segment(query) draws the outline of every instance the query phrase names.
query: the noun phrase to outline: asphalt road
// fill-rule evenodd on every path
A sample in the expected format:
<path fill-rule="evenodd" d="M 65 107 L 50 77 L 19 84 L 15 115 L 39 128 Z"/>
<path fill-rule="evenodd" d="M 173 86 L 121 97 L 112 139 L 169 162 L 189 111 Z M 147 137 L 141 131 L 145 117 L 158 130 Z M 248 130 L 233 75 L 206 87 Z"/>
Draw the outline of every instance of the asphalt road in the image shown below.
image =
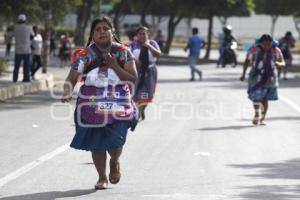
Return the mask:
<path fill-rule="evenodd" d="M 72 116 L 74 101 L 69 105 L 62 105 L 48 92 L 42 92 L 7 101 L 0 104 L 0 119 L 1 123 L 0 134 L 0 200 L 43 200 L 68 199 L 92 200 L 96 199 L 115 200 L 154 200 L 158 199 L 207 200 L 241 199 L 270 200 L 292 200 L 300 198 L 300 137 L 299 133 L 300 123 L 299 79 L 291 75 L 290 80 L 281 83 L 280 100 L 271 104 L 266 126 L 252 127 L 251 122 L 253 114 L 251 103 L 246 96 L 246 84 L 238 81 L 242 68 L 233 68 L 218 69 L 213 65 L 201 66 L 204 74 L 203 81 L 189 82 L 189 69 L 184 66 L 159 66 L 159 81 L 155 101 L 147 110 L 146 120 L 139 124 L 135 132 L 129 134 L 121 161 L 122 179 L 118 185 L 110 185 L 107 191 L 97 191 L 93 190 L 97 177 L 89 152 L 79 151 L 67 148 L 74 134 L 74 127 Z M 66 75 L 68 69 L 52 69 L 60 79 Z M 58 98 L 61 92 L 56 92 Z"/>

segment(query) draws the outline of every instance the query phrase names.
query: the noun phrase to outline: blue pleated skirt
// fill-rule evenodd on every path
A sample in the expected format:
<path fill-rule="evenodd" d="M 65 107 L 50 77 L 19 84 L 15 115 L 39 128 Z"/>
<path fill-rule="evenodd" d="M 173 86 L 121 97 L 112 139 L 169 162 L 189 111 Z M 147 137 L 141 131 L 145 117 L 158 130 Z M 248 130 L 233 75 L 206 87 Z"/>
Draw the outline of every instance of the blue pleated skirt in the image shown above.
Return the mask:
<path fill-rule="evenodd" d="M 133 132 L 137 124 L 136 118 L 131 121 L 125 121 L 115 120 L 112 124 L 108 124 L 103 127 L 83 127 L 78 124 L 75 116 L 75 135 L 70 145 L 73 148 L 80 150 L 84 150 L 94 152 L 103 152 L 110 151 L 114 149 L 122 147 L 126 141 L 128 130 L 130 127 Z M 76 111 L 75 114 L 76 117 Z"/>
<path fill-rule="evenodd" d="M 257 89 L 253 91 L 252 92 L 249 88 L 248 91 L 248 98 L 252 101 L 259 101 L 257 102 L 264 101 L 274 101 L 278 100 L 278 96 L 277 87 L 261 87 Z"/>

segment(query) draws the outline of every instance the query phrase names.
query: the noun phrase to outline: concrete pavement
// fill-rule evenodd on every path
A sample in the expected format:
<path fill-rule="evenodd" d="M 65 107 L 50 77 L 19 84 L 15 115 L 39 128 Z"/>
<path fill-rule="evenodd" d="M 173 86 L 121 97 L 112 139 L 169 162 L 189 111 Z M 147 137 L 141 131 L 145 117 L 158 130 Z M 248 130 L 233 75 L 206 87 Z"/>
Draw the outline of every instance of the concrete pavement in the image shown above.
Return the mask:
<path fill-rule="evenodd" d="M 201 67 L 205 76 L 202 82 L 189 82 L 189 68 L 182 66 L 159 66 L 159 80 L 155 102 L 148 107 L 146 120 L 139 124 L 134 133 L 129 133 L 121 163 L 122 179 L 118 185 L 110 185 L 108 190 L 95 192 L 92 188 L 97 179 L 96 173 L 89 153 L 66 148 L 74 135 L 74 126 L 72 116 L 74 100 L 70 106 L 58 104 L 59 100 L 52 98 L 49 92 L 30 94 L 20 98 L 12 99 L 0 104 L 1 133 L 0 131 L 0 151 L 1 158 L 0 167 L 0 200 L 36 200 L 77 199 L 84 200 L 105 199 L 109 200 L 138 199 L 153 200 L 160 199 L 217 200 L 232 199 L 279 200 L 300 199 L 299 153 L 300 149 L 300 140 L 298 132 L 300 126 L 299 79 L 290 75 L 291 80 L 281 83 L 280 94 L 281 100 L 270 104 L 268 126 L 252 127 L 251 122 L 253 114 L 251 103 L 246 97 L 246 84 L 238 81 L 242 68 L 234 68 L 217 69 L 214 64 L 207 64 Z M 67 71 L 62 70 L 56 74 L 64 77 Z M 57 88 L 58 98 L 61 91 Z"/>

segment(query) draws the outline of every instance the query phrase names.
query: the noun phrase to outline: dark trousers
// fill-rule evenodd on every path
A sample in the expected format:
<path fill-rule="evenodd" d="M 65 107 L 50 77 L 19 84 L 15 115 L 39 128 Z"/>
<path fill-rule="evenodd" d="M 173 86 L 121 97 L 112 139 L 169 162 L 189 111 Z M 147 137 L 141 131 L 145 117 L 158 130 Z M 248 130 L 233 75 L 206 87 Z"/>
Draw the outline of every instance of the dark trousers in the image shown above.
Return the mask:
<path fill-rule="evenodd" d="M 31 75 L 33 78 L 35 74 L 39 69 L 42 65 L 41 60 L 41 55 L 33 55 L 32 62 L 31 71 Z"/>
<path fill-rule="evenodd" d="M 5 55 L 8 56 L 10 56 L 11 48 L 11 43 L 7 43 L 6 46 L 6 51 Z"/>
<path fill-rule="evenodd" d="M 18 80 L 19 70 L 22 60 L 23 62 L 23 81 L 26 82 L 30 81 L 30 54 L 16 54 L 15 57 L 14 69 L 13 74 L 13 82 L 17 82 Z"/>

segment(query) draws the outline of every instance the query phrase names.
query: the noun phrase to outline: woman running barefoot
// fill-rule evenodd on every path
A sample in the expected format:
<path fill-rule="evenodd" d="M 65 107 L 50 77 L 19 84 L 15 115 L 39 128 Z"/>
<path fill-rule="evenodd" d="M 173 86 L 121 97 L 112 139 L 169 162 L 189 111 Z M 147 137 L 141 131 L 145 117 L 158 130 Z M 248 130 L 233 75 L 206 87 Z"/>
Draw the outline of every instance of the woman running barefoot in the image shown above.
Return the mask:
<path fill-rule="evenodd" d="M 130 44 L 131 51 L 132 51 L 135 57 L 135 60 L 138 71 L 138 80 L 136 86 L 134 98 L 135 102 L 138 104 L 139 110 L 139 115 L 143 121 L 145 118 L 145 110 L 147 106 L 153 99 L 155 91 L 157 80 L 157 73 L 156 64 L 157 58 L 161 55 L 161 51 L 157 43 L 153 40 L 149 40 L 148 28 L 144 27 L 139 27 L 136 32 L 137 40 Z"/>
<path fill-rule="evenodd" d="M 285 63 L 280 49 L 273 45 L 272 44 L 273 40 L 270 35 L 264 34 L 260 39 L 258 44 L 253 46 L 249 51 L 247 57 L 245 61 L 242 75 L 240 79 L 241 81 L 245 81 L 245 74 L 250 63 L 252 66 L 249 76 L 248 85 L 248 97 L 253 103 L 255 113 L 253 121 L 253 125 L 265 125 L 265 120 L 268 109 L 268 101 L 273 101 L 278 100 L 278 96 L 277 89 L 278 85 L 277 74 L 277 68 L 281 68 L 285 66 Z"/>
<path fill-rule="evenodd" d="M 92 158 L 99 176 L 95 189 L 106 189 L 108 185 L 108 179 L 106 173 L 106 166 L 107 152 L 110 156 L 110 168 L 109 179 L 110 183 L 115 184 L 119 182 L 121 177 L 120 166 L 120 157 L 122 153 L 123 145 L 125 144 L 127 132 L 129 128 L 134 129 L 137 121 L 136 109 L 131 97 L 130 85 L 133 85 L 137 78 L 137 74 L 134 60 L 130 51 L 124 46 L 117 42 L 114 36 L 112 23 L 107 17 L 94 20 L 91 26 L 91 30 L 87 47 L 74 52 L 72 67 L 66 80 L 62 101 L 66 102 L 70 100 L 72 91 L 80 75 L 83 75 L 84 84 L 81 86 L 76 105 L 75 116 L 76 133 L 71 144 L 73 148 L 92 152 Z"/>

